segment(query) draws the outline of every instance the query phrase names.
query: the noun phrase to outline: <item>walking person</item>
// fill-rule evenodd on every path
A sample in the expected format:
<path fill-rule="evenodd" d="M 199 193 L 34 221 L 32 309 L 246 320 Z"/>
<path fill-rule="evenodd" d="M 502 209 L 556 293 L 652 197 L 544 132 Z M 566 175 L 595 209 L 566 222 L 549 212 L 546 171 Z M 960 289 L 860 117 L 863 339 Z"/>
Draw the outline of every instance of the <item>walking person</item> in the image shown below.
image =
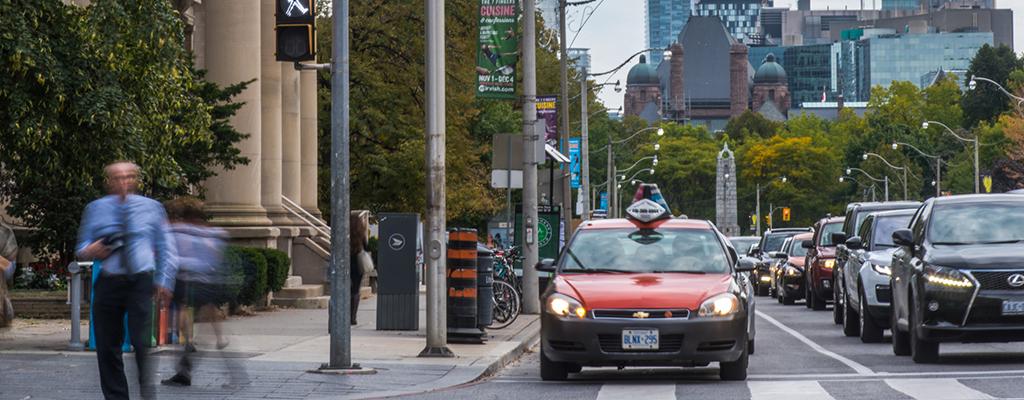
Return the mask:
<path fill-rule="evenodd" d="M 106 399 L 129 399 L 129 389 L 124 370 L 122 352 L 126 315 L 129 340 L 134 348 L 139 381 L 142 397 L 147 399 L 156 398 L 152 365 L 147 353 L 151 338 L 153 298 L 164 304 L 172 297 L 177 267 L 177 255 L 163 206 L 155 200 L 136 194 L 140 172 L 138 166 L 131 162 L 119 161 L 105 167 L 106 182 L 109 194 L 88 204 L 84 212 L 76 248 L 79 259 L 93 260 L 101 273 L 94 286 L 93 317 L 96 350 L 102 391 Z"/>
<path fill-rule="evenodd" d="M 190 386 L 192 381 L 193 362 L 190 353 L 196 351 L 193 335 L 194 320 L 191 315 L 197 311 L 200 320 L 209 322 L 215 337 L 217 350 L 224 350 L 229 344 L 219 319 L 219 307 L 231 300 L 228 294 L 232 292 L 229 287 L 230 273 L 222 260 L 228 235 L 223 229 L 208 226 L 201 201 L 191 197 L 181 197 L 165 203 L 171 223 L 171 230 L 177 249 L 179 264 L 173 300 L 179 308 L 179 332 L 183 339 L 184 348 L 174 376 L 160 382 L 165 385 L 178 386 Z M 227 386 L 237 386 L 243 383 L 245 374 L 243 369 L 236 366 L 228 366 L 231 381 Z"/>
<path fill-rule="evenodd" d="M 350 297 L 351 301 L 350 305 L 351 325 L 357 325 L 357 314 L 360 297 L 360 289 L 365 267 L 360 260 L 360 254 L 367 248 L 369 232 L 366 218 L 356 213 L 351 213 L 350 218 Z"/>
<path fill-rule="evenodd" d="M 10 286 L 13 282 L 13 277 L 16 266 L 15 264 L 18 248 L 13 229 L 4 223 L 0 221 L 0 328 L 8 327 L 13 321 L 14 317 L 14 311 L 8 293 Z"/>

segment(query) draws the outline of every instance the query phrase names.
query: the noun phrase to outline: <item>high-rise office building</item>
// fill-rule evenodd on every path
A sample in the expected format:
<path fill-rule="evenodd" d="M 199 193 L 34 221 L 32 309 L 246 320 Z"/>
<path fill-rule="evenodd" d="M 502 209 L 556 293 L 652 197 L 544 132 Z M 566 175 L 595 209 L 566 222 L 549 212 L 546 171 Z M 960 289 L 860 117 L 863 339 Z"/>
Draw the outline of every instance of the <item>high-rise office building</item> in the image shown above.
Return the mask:
<path fill-rule="evenodd" d="M 646 0 L 646 22 L 647 48 L 666 48 L 673 43 L 685 26 L 691 14 L 691 0 Z M 662 52 L 651 52 L 651 65 L 657 66 L 663 58 Z"/>
<path fill-rule="evenodd" d="M 759 34 L 759 20 L 761 8 L 773 7 L 773 2 L 769 0 L 700 0 L 695 4 L 694 15 L 705 16 L 717 16 L 723 23 L 732 36 L 738 40 L 745 43 L 750 42 L 750 38 Z"/>
<path fill-rule="evenodd" d="M 920 0 L 882 0 L 882 10 L 916 10 L 920 8 L 921 4 Z"/>

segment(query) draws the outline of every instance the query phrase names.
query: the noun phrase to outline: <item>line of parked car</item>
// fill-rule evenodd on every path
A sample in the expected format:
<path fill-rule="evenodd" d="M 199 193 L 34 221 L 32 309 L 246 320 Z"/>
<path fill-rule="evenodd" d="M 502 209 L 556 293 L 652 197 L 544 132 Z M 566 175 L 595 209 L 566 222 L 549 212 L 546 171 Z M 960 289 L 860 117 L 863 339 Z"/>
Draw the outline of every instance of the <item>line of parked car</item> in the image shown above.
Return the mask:
<path fill-rule="evenodd" d="M 858 337 L 865 343 L 883 342 L 887 328 L 892 331 L 891 340 L 894 353 L 921 363 L 936 362 L 941 342 L 1024 342 L 1024 211 L 1024 197 L 1019 194 L 988 194 L 939 197 L 920 202 L 853 203 L 847 206 L 844 217 L 824 217 L 808 228 L 769 229 L 762 237 L 736 237 L 730 239 L 736 249 L 754 263 L 751 279 L 756 295 L 773 297 L 786 306 L 802 298 L 807 308 L 820 311 L 833 303 L 832 316 L 846 336 Z"/>

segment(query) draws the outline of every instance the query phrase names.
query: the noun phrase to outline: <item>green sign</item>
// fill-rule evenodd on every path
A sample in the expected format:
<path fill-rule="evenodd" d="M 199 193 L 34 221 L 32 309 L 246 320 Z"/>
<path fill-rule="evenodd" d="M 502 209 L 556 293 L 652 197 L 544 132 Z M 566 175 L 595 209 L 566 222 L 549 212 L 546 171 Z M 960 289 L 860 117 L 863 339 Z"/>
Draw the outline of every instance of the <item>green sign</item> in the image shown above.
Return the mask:
<path fill-rule="evenodd" d="M 476 68 L 477 76 L 477 97 L 503 99 L 514 99 L 516 87 L 516 65 L 519 59 L 519 48 L 518 25 L 519 13 L 518 0 L 479 0 L 479 26 L 477 64 Z"/>
<path fill-rule="evenodd" d="M 549 258 L 557 258 L 560 250 L 560 207 L 556 206 L 545 206 L 543 205 L 538 207 L 538 222 L 536 225 L 536 242 L 538 245 L 540 259 Z M 519 247 L 522 243 L 522 234 L 524 231 L 522 227 L 522 222 L 521 205 L 517 210 L 515 218 L 515 240 L 514 244 Z"/>

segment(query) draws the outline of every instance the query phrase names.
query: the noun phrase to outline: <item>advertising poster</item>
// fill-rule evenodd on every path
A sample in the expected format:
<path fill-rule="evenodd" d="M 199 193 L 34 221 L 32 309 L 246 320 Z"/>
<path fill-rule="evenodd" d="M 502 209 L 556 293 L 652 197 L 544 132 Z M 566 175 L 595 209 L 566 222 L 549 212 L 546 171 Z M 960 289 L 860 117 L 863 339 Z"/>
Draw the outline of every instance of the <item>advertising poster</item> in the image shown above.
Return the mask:
<path fill-rule="evenodd" d="M 558 98 L 555 96 L 537 96 L 536 106 L 538 122 L 544 124 L 545 132 L 545 143 L 557 149 L 560 147 L 558 143 L 558 123 L 557 102 Z"/>
<path fill-rule="evenodd" d="M 572 189 L 576 189 L 580 188 L 581 182 L 581 162 L 580 158 L 581 152 L 581 140 L 577 136 L 569 139 L 568 149 L 570 162 L 570 181 Z"/>
<path fill-rule="evenodd" d="M 519 15 L 518 0 L 479 0 L 479 28 L 477 60 L 477 96 L 482 98 L 503 99 L 515 99 L 516 83 L 516 66 L 519 59 L 519 50 L 518 23 Z"/>

